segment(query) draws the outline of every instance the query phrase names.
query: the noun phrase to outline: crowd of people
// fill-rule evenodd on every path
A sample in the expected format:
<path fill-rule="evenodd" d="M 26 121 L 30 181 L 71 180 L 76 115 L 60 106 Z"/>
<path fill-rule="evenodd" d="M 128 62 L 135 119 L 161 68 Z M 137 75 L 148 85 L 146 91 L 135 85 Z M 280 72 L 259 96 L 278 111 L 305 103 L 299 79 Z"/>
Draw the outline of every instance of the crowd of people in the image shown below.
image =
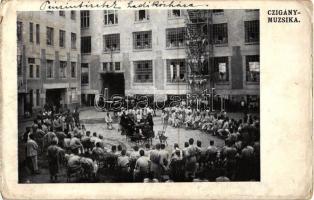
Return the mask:
<path fill-rule="evenodd" d="M 161 141 L 147 142 L 142 144 L 132 143 L 133 149 L 127 149 L 125 145 L 110 145 L 105 142 L 104 135 L 89 131 L 80 123 L 78 110 L 72 112 L 68 110 L 61 114 L 53 114 L 49 111 L 42 112 L 34 121 L 31 127 L 27 127 L 23 137 L 26 155 L 26 164 L 33 174 L 40 174 L 37 159 L 39 155 L 48 164 L 51 182 L 56 182 L 61 175 L 60 171 L 63 166 L 66 170 L 66 174 L 68 181 L 73 175 L 89 179 L 91 181 L 96 181 L 100 174 L 107 170 L 115 174 L 113 182 L 160 182 L 201 181 L 260 181 L 259 118 L 248 115 L 239 120 L 230 119 L 226 112 L 216 113 L 211 113 L 207 110 L 200 110 L 180 105 L 163 109 L 161 116 L 163 131 L 166 135 L 168 125 L 178 128 L 198 129 L 206 133 L 216 135 L 224 139 L 224 147 L 218 148 L 213 139 L 208 146 L 204 146 L 201 141 L 194 139 L 192 134 L 190 139 L 181 145 L 176 143 L 171 147 Z M 118 113 L 119 123 L 118 131 L 122 134 L 139 134 L 144 137 L 147 131 L 153 131 L 155 111 L 148 107 L 143 109 L 136 108 L 127 110 L 123 109 Z M 113 120 L 108 111 L 105 120 L 108 129 L 112 129 Z M 148 125 L 148 129 L 136 128 L 137 124 Z"/>
<path fill-rule="evenodd" d="M 187 129 L 197 129 L 203 132 L 208 133 L 212 133 L 213 135 L 217 135 L 223 138 L 227 137 L 231 134 L 236 133 L 240 129 L 247 123 L 251 124 L 259 130 L 259 121 L 257 116 L 245 115 L 245 119 L 239 119 L 238 121 L 234 119 L 229 117 L 225 111 L 218 113 L 211 112 L 210 110 L 205 110 L 193 109 L 189 106 L 184 106 L 176 105 L 178 106 L 169 107 L 162 110 L 161 120 L 163 125 L 163 129 L 166 129 L 168 125 L 173 126 L 171 127 L 179 128 L 183 127 Z"/>

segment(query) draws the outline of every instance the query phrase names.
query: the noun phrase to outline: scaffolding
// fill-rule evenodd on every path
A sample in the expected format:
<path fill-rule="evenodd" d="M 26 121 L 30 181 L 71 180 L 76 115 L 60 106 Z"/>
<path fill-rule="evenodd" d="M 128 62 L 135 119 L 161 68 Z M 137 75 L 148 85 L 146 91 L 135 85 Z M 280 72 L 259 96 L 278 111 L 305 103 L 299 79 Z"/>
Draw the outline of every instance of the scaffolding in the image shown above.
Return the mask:
<path fill-rule="evenodd" d="M 201 10 L 191 9 L 187 11 L 185 21 L 186 19 L 186 59 L 188 75 L 188 88 L 193 95 L 201 95 L 210 92 L 207 88 L 213 88 L 213 80 L 214 76 L 212 75 L 213 69 L 212 71 L 213 65 L 212 60 L 213 54 L 213 42 L 212 35 L 213 37 L 212 22 L 212 10 Z"/>

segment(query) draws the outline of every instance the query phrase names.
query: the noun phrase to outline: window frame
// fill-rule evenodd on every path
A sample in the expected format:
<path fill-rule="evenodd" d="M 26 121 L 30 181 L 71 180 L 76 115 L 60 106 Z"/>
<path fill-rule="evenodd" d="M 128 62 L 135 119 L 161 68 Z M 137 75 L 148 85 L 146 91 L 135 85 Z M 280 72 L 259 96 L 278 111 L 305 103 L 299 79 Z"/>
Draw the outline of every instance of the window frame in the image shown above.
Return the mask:
<path fill-rule="evenodd" d="M 54 46 L 54 28 L 50 27 L 47 26 L 46 29 L 46 44 L 49 46 Z"/>
<path fill-rule="evenodd" d="M 34 76 L 37 74 L 34 74 L 34 70 L 36 65 L 35 62 L 35 58 L 31 57 L 28 57 L 27 61 L 28 63 L 28 79 L 33 79 L 37 78 Z"/>
<path fill-rule="evenodd" d="M 167 28 L 166 31 L 166 47 L 167 49 L 176 48 L 185 48 L 185 44 L 186 28 L 184 27 L 180 27 L 176 28 Z M 180 41 L 176 41 L 180 39 L 179 36 L 179 34 L 183 34 L 181 45 L 180 47 L 179 43 L 180 45 Z M 170 37 L 171 35 L 175 35 L 175 39 L 177 39 L 173 42 L 170 42 L 171 38 Z M 169 45 L 171 44 L 175 43 L 174 44 L 176 45 Z M 177 45 L 175 44 L 178 43 Z"/>
<path fill-rule="evenodd" d="M 181 9 L 171 9 L 169 10 L 168 11 L 168 19 L 178 19 L 183 18 L 183 10 Z M 180 12 L 179 16 L 174 15 L 173 11 L 174 12 L 175 11 L 179 11 Z"/>
<path fill-rule="evenodd" d="M 72 10 L 70 12 L 70 16 L 71 20 L 76 20 L 76 11 Z"/>
<path fill-rule="evenodd" d="M 36 40 L 36 44 L 40 44 L 40 24 L 36 24 L 36 38 L 35 36 Z"/>
<path fill-rule="evenodd" d="M 67 77 L 67 61 L 61 61 L 60 59 L 59 64 L 59 78 L 64 79 L 68 78 Z"/>
<path fill-rule="evenodd" d="M 117 72 L 121 71 L 121 62 L 104 62 L 102 63 L 102 67 L 101 71 L 104 72 Z M 119 65 L 119 69 L 117 69 L 117 64 Z"/>
<path fill-rule="evenodd" d="M 246 70 L 245 68 L 246 75 L 245 79 L 247 83 L 256 83 L 256 84 L 260 83 L 260 55 L 256 54 L 257 55 L 245 55 L 245 66 Z M 259 71 L 256 76 L 257 76 L 257 80 L 255 80 L 252 78 L 248 78 L 250 77 L 251 74 L 251 77 L 252 77 L 252 74 L 249 73 L 251 73 L 249 63 L 252 62 L 259 62 Z"/>
<path fill-rule="evenodd" d="M 142 60 L 140 61 L 133 61 L 133 65 L 134 69 L 133 70 L 134 74 L 133 81 L 135 84 L 152 84 L 154 83 L 154 79 L 153 64 L 152 60 Z M 138 79 L 139 75 L 144 76 L 146 77 L 147 75 L 150 76 L 149 78 L 144 81 L 140 81 L 140 79 Z M 144 71 L 141 69 L 143 65 L 144 66 L 143 69 L 146 68 L 148 68 L 149 72 Z M 140 64 L 140 67 L 141 65 L 140 69 L 138 68 Z M 146 67 L 146 64 L 148 64 L 148 66 Z M 138 73 L 140 72 L 141 74 Z M 150 81 L 147 81 L 148 80 Z"/>
<path fill-rule="evenodd" d="M 112 34 L 107 34 L 103 35 L 103 52 L 106 53 L 115 52 L 119 52 L 120 50 L 120 33 L 114 33 Z M 114 49 L 112 49 L 112 45 L 114 44 L 114 41 L 117 42 L 116 46 L 118 46 Z M 107 42 L 110 41 L 111 46 L 108 49 L 107 46 Z"/>
<path fill-rule="evenodd" d="M 19 42 L 23 41 L 23 22 L 21 21 L 17 21 L 17 41 Z"/>
<path fill-rule="evenodd" d="M 133 39 L 133 50 L 152 50 L 152 31 L 150 30 L 148 31 L 142 31 L 134 32 L 132 33 Z M 147 34 L 147 38 L 146 39 L 146 35 L 145 37 L 146 33 Z M 148 42 L 148 44 L 144 44 L 147 42 Z M 136 45 L 139 44 L 141 45 Z"/>
<path fill-rule="evenodd" d="M 71 70 L 70 68 L 71 72 L 71 78 L 75 78 L 73 79 L 77 78 L 77 62 L 72 62 L 71 60 L 70 64 L 71 62 L 70 66 L 71 64 Z M 73 70 L 72 72 L 73 66 L 74 63 L 74 75 L 73 77 L 73 72 L 72 74 Z"/>
<path fill-rule="evenodd" d="M 88 86 L 90 82 L 90 67 L 89 63 L 81 63 L 81 85 L 84 86 Z M 83 83 L 82 80 L 83 82 L 83 74 L 84 74 L 87 73 L 87 83 Z M 87 72 L 83 72 L 83 65 L 87 65 L 85 67 L 87 66 Z"/>
<path fill-rule="evenodd" d="M 104 20 L 103 22 L 105 26 L 107 26 L 118 25 L 119 21 L 118 17 L 119 18 L 118 12 L 119 14 L 118 10 L 104 10 L 103 16 L 104 14 Z M 109 22 L 109 15 L 113 15 L 113 19 L 115 21 L 111 24 L 107 23 Z M 109 12 L 113 12 L 114 13 L 109 13 Z"/>
<path fill-rule="evenodd" d="M 245 37 L 244 35 L 245 43 L 248 44 L 254 43 L 258 44 L 260 40 L 260 20 L 247 20 L 249 21 L 244 21 L 244 29 Z M 250 34 L 256 34 L 257 34 L 256 38 L 250 39 L 249 36 Z M 256 29 L 256 30 L 253 30 L 253 32 L 253 33 L 251 33 L 252 29 Z M 254 23 L 255 21 L 256 23 L 256 24 Z M 252 23 L 254 24 L 249 24 Z M 257 27 L 254 27 L 255 26 Z M 255 31 L 255 33 L 254 32 L 254 31 Z"/>
<path fill-rule="evenodd" d="M 59 47 L 64 48 L 66 47 L 66 31 L 65 30 L 61 30 L 60 28 L 59 33 Z M 63 41 L 62 43 L 60 42 Z"/>
<path fill-rule="evenodd" d="M 34 36 L 33 38 L 34 34 L 34 26 L 33 22 L 29 22 L 29 41 L 30 43 L 34 43 Z"/>
<path fill-rule="evenodd" d="M 213 24 L 213 41 L 214 45 L 227 45 L 229 41 L 227 40 L 229 40 L 228 35 L 229 37 L 228 32 L 228 23 L 220 23 L 216 24 Z M 217 40 L 219 39 L 215 37 L 221 37 L 226 38 L 224 42 L 224 39 L 222 40 Z M 218 26 L 223 26 L 221 27 Z M 222 41 L 220 42 L 217 41 Z"/>
<path fill-rule="evenodd" d="M 64 17 L 66 17 L 65 11 L 60 10 L 59 12 L 59 16 Z"/>
<path fill-rule="evenodd" d="M 17 55 L 17 73 L 18 77 L 22 77 L 23 75 L 23 64 L 22 55 Z"/>
<path fill-rule="evenodd" d="M 35 67 L 35 78 L 38 78 L 39 80 L 40 76 L 40 65 L 36 64 Z M 38 73 L 37 74 L 37 72 L 38 72 Z"/>
<path fill-rule="evenodd" d="M 135 22 L 138 23 L 145 22 L 149 22 L 150 20 L 150 13 L 148 9 L 139 9 L 141 10 L 136 10 L 135 13 Z M 140 20 L 140 13 L 141 11 L 145 11 L 145 16 L 144 18 Z"/>
<path fill-rule="evenodd" d="M 91 52 L 91 46 L 92 44 L 91 43 L 92 39 L 91 41 L 91 36 L 82 36 L 81 39 L 81 53 L 84 54 L 90 54 Z M 84 41 L 84 39 L 86 39 L 89 38 L 89 48 L 87 48 L 89 50 L 86 52 L 83 51 L 86 49 L 86 46 L 85 48 L 83 44 L 87 41 Z"/>
<path fill-rule="evenodd" d="M 75 49 L 76 51 L 77 47 L 77 43 L 76 45 L 77 41 L 77 34 L 72 32 L 71 33 L 71 49 Z"/>
<path fill-rule="evenodd" d="M 40 89 L 36 89 L 36 93 L 35 91 L 36 95 L 36 104 L 35 104 L 38 108 L 40 105 Z"/>
<path fill-rule="evenodd" d="M 54 79 L 55 77 L 55 70 L 54 69 L 55 65 L 54 60 L 46 59 L 46 78 L 49 79 Z M 48 76 L 48 63 L 51 63 L 51 77 Z"/>
<path fill-rule="evenodd" d="M 188 74 L 186 60 L 184 59 L 167 59 L 166 62 L 166 80 L 167 84 L 186 84 L 187 82 L 187 76 Z M 180 68 L 179 67 L 179 71 L 180 73 L 183 68 L 184 70 L 184 76 L 182 79 L 177 77 L 177 76 L 171 82 L 171 72 L 170 67 L 172 63 L 174 63 L 173 68 L 173 76 L 177 75 L 177 68 L 176 66 L 179 64 Z M 180 64 L 184 63 L 183 64 L 183 65 Z M 181 72 L 180 75 L 181 77 Z"/>
<path fill-rule="evenodd" d="M 215 15 L 224 15 L 224 9 L 213 9 L 212 13 Z"/>
<path fill-rule="evenodd" d="M 217 75 L 217 82 L 219 83 L 228 82 L 230 81 L 230 77 L 229 75 L 230 71 L 229 64 L 229 57 L 227 56 L 218 56 L 220 57 L 216 57 L 212 58 L 215 60 L 213 60 L 214 64 L 214 70 Z M 219 64 L 221 63 L 225 63 L 226 65 L 226 74 L 225 72 L 226 78 L 222 79 L 221 76 L 219 69 Z"/>
<path fill-rule="evenodd" d="M 88 29 L 90 26 L 90 11 L 88 10 L 81 10 L 80 13 L 80 28 L 83 29 Z"/>

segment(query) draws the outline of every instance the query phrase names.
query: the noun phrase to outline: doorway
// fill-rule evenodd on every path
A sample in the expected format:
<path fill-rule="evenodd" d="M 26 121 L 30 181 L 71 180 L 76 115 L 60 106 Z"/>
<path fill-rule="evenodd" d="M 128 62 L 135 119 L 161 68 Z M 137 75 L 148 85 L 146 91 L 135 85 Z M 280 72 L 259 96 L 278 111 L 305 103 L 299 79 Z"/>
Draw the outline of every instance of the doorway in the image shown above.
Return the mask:
<path fill-rule="evenodd" d="M 59 113 L 60 109 L 65 102 L 64 100 L 65 96 L 65 89 L 47 89 L 46 92 L 46 103 L 52 107 L 55 108 L 55 112 Z"/>
<path fill-rule="evenodd" d="M 109 99 L 114 95 L 124 96 L 125 94 L 125 83 L 124 74 L 122 73 L 106 73 L 102 75 L 102 81 L 103 85 L 102 90 L 102 94 L 104 94 L 104 96 L 109 98 Z"/>

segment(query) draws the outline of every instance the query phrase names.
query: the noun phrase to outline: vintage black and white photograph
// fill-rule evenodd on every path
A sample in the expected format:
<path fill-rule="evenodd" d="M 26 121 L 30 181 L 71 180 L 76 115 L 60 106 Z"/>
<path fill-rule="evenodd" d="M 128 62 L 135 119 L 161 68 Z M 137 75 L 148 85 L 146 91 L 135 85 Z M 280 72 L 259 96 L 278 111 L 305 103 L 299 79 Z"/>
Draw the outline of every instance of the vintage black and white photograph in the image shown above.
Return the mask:
<path fill-rule="evenodd" d="M 104 183 L 221 182 L 260 181 L 260 25 L 259 21 L 260 13 L 258 9 L 121 9 L 119 10 L 65 10 L 43 11 L 18 11 L 16 22 L 17 45 L 18 165 L 18 182 L 26 184 L 37 183 Z"/>

